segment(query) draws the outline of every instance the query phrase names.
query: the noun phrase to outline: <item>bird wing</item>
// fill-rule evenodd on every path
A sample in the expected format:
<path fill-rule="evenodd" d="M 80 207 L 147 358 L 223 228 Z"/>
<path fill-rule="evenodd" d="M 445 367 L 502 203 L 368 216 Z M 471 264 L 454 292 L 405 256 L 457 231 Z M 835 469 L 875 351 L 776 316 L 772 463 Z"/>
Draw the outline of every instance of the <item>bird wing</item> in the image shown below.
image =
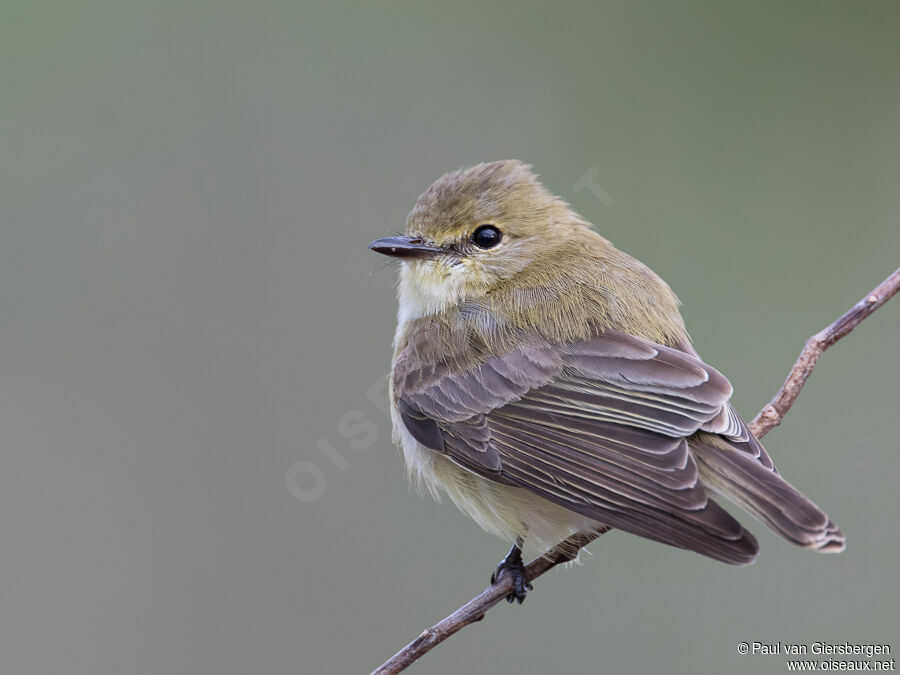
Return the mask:
<path fill-rule="evenodd" d="M 492 356 L 463 371 L 454 368 L 452 356 L 424 361 L 413 345 L 399 355 L 394 370 L 394 392 L 404 425 L 421 445 L 443 453 L 458 464 L 489 479 L 523 487 L 559 505 L 619 529 L 736 564 L 752 562 L 757 550 L 755 539 L 733 518 L 708 497 L 699 479 L 697 467 L 686 438 L 701 430 L 738 436 L 745 427 L 728 402 L 733 389 L 725 377 L 696 356 L 609 329 L 587 340 L 560 344 L 533 337 L 503 356 Z"/>

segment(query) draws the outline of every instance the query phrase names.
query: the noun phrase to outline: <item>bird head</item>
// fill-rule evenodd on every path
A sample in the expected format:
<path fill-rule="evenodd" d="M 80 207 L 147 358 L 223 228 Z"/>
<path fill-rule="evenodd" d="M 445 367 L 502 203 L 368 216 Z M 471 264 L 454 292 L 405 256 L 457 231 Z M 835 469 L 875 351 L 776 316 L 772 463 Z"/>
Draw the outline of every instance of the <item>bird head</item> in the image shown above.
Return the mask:
<path fill-rule="evenodd" d="M 369 245 L 372 250 L 398 259 L 402 262 L 400 276 L 401 311 L 414 315 L 432 314 L 465 300 L 476 300 L 487 295 L 497 286 L 536 266 L 553 266 L 555 252 L 588 226 L 565 202 L 548 191 L 539 181 L 528 165 L 516 160 L 504 160 L 474 166 L 446 174 L 433 183 L 420 197 L 408 217 L 405 234 L 376 240 Z"/>

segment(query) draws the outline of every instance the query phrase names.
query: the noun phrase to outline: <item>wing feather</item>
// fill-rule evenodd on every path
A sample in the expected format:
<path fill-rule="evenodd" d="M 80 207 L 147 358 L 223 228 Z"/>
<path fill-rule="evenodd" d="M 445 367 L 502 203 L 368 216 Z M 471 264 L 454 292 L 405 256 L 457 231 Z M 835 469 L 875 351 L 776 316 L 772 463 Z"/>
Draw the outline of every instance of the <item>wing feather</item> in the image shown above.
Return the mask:
<path fill-rule="evenodd" d="M 451 368 L 452 354 L 445 362 L 421 367 L 415 358 L 399 358 L 394 373 L 394 390 L 404 423 L 419 443 L 445 454 L 459 464 L 490 479 L 518 485 L 569 509 L 627 531 L 733 563 L 749 563 L 756 555 L 756 542 L 738 523 L 707 496 L 686 439 L 703 428 L 740 432 L 727 403 L 732 390 L 725 377 L 693 355 L 611 330 L 589 340 L 559 345 L 535 338 L 503 356 L 494 356 L 460 373 Z"/>

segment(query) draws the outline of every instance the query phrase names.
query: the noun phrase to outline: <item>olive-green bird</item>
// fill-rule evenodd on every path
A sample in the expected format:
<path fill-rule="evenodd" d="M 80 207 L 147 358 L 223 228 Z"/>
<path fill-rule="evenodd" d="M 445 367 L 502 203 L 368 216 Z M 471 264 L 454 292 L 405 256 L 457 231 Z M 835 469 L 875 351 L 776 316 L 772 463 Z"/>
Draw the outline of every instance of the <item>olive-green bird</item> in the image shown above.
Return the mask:
<path fill-rule="evenodd" d="M 513 160 L 481 164 L 444 175 L 425 191 L 409 215 L 405 235 L 376 240 L 369 248 L 400 260 L 398 319 L 390 391 L 395 434 L 413 479 L 436 496 L 442 491 L 485 529 L 514 544 L 497 571 L 513 574 L 515 592 L 508 598 L 522 601 L 528 587 L 521 555 L 523 546 L 536 553 L 549 551 L 573 534 L 619 529 L 735 565 L 750 564 L 758 554 L 757 540 L 709 496 L 712 490 L 731 500 L 794 544 L 818 551 L 836 552 L 844 549 L 844 537 L 825 513 L 780 476 L 767 453 L 729 402 L 733 387 L 720 372 L 703 362 L 693 348 L 671 288 L 648 267 L 614 247 L 559 198 L 547 191 L 526 164 Z"/>

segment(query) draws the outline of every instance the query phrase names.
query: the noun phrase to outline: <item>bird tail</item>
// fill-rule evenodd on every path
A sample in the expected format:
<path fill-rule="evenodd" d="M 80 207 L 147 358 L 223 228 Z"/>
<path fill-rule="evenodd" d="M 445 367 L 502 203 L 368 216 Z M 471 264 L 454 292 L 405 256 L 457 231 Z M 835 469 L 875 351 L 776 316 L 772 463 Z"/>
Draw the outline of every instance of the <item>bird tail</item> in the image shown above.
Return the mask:
<path fill-rule="evenodd" d="M 691 444 L 703 482 L 759 519 L 791 543 L 820 552 L 839 552 L 845 549 L 845 538 L 828 516 L 811 501 L 780 476 L 765 451 L 756 439 L 751 436 L 749 442 L 731 444 L 727 438 L 700 433 Z"/>

